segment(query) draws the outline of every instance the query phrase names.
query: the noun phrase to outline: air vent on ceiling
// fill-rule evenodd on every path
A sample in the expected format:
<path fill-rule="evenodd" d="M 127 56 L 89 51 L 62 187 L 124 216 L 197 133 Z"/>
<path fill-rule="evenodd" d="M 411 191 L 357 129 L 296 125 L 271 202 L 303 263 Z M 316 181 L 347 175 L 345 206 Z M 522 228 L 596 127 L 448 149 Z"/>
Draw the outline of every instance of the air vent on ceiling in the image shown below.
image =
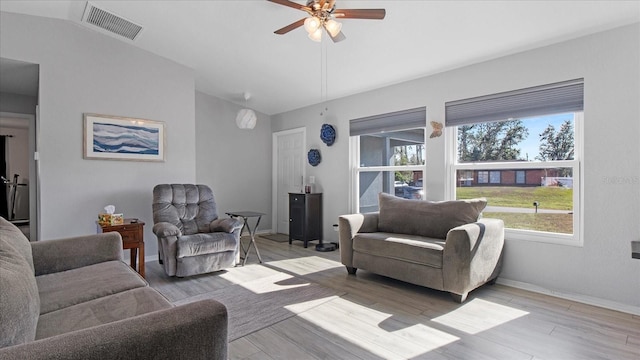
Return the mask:
<path fill-rule="evenodd" d="M 134 40 L 142 30 L 142 26 L 134 23 L 110 12 L 99 8 L 88 2 L 83 15 L 82 22 L 92 25 L 112 33 L 126 38 L 130 40 Z"/>

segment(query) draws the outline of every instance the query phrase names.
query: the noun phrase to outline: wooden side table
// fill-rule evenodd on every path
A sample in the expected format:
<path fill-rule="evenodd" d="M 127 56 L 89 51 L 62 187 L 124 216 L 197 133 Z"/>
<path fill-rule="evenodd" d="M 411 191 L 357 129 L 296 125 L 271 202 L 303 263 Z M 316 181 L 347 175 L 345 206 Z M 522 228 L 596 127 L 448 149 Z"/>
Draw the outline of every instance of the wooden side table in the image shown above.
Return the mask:
<path fill-rule="evenodd" d="M 98 225 L 98 232 L 103 233 L 115 231 L 121 234 L 123 245 L 123 249 L 130 249 L 130 265 L 135 270 L 143 277 L 145 277 L 144 246 L 144 239 L 143 230 L 145 223 L 141 221 L 133 222 L 131 221 L 137 219 L 124 219 L 124 223 L 121 225 Z M 136 263 L 138 263 L 138 266 L 136 270 Z"/>

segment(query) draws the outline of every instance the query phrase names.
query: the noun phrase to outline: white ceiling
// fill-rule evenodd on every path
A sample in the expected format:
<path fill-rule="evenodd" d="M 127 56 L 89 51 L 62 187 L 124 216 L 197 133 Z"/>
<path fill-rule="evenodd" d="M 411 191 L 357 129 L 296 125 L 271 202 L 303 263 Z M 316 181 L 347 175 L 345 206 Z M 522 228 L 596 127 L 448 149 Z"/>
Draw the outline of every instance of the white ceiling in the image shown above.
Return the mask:
<path fill-rule="evenodd" d="M 196 88 L 205 93 L 240 104 L 244 104 L 243 91 L 253 94 L 247 105 L 266 114 L 275 114 L 332 99 L 382 87 L 420 77 L 640 21 L 640 1 L 417 1 L 337 0 L 337 8 L 386 8 L 385 20 L 343 20 L 343 32 L 348 39 L 336 44 L 331 42 L 315 43 L 307 38 L 304 29 L 300 28 L 285 35 L 276 35 L 272 32 L 305 16 L 301 11 L 262 0 L 210 1 L 109 1 L 95 0 L 92 4 L 143 26 L 143 31 L 135 41 L 121 40 L 195 69 Z M 0 10 L 63 19 L 80 24 L 86 1 L 22 1 L 0 0 Z"/>

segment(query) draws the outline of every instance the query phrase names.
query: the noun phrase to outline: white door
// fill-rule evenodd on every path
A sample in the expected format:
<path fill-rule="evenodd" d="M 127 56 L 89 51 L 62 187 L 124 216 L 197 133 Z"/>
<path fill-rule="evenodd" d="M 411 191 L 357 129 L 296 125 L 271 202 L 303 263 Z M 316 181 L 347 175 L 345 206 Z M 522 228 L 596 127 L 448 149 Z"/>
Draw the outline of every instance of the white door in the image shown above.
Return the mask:
<path fill-rule="evenodd" d="M 273 222 L 276 226 L 275 229 L 278 233 L 289 234 L 289 192 L 299 193 L 302 190 L 304 175 L 305 144 L 306 134 L 305 128 L 300 128 L 279 132 L 273 134 L 274 189 L 274 209 L 273 213 L 276 217 Z"/>

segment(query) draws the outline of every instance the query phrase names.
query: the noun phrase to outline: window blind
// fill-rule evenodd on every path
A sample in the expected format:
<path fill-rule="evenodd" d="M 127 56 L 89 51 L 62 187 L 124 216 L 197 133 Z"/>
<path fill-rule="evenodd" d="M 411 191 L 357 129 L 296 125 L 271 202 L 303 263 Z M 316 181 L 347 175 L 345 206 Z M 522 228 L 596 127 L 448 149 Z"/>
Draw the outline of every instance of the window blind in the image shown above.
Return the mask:
<path fill-rule="evenodd" d="M 379 115 L 350 120 L 350 136 L 356 136 L 368 134 L 374 134 L 393 131 L 422 127 L 426 127 L 426 107 L 411 109 Z"/>
<path fill-rule="evenodd" d="M 578 79 L 540 86 L 450 102 L 445 103 L 445 126 L 455 126 L 486 122 L 501 121 L 513 118 L 519 118 L 569 112 L 580 111 L 584 109 L 584 79 Z"/>

